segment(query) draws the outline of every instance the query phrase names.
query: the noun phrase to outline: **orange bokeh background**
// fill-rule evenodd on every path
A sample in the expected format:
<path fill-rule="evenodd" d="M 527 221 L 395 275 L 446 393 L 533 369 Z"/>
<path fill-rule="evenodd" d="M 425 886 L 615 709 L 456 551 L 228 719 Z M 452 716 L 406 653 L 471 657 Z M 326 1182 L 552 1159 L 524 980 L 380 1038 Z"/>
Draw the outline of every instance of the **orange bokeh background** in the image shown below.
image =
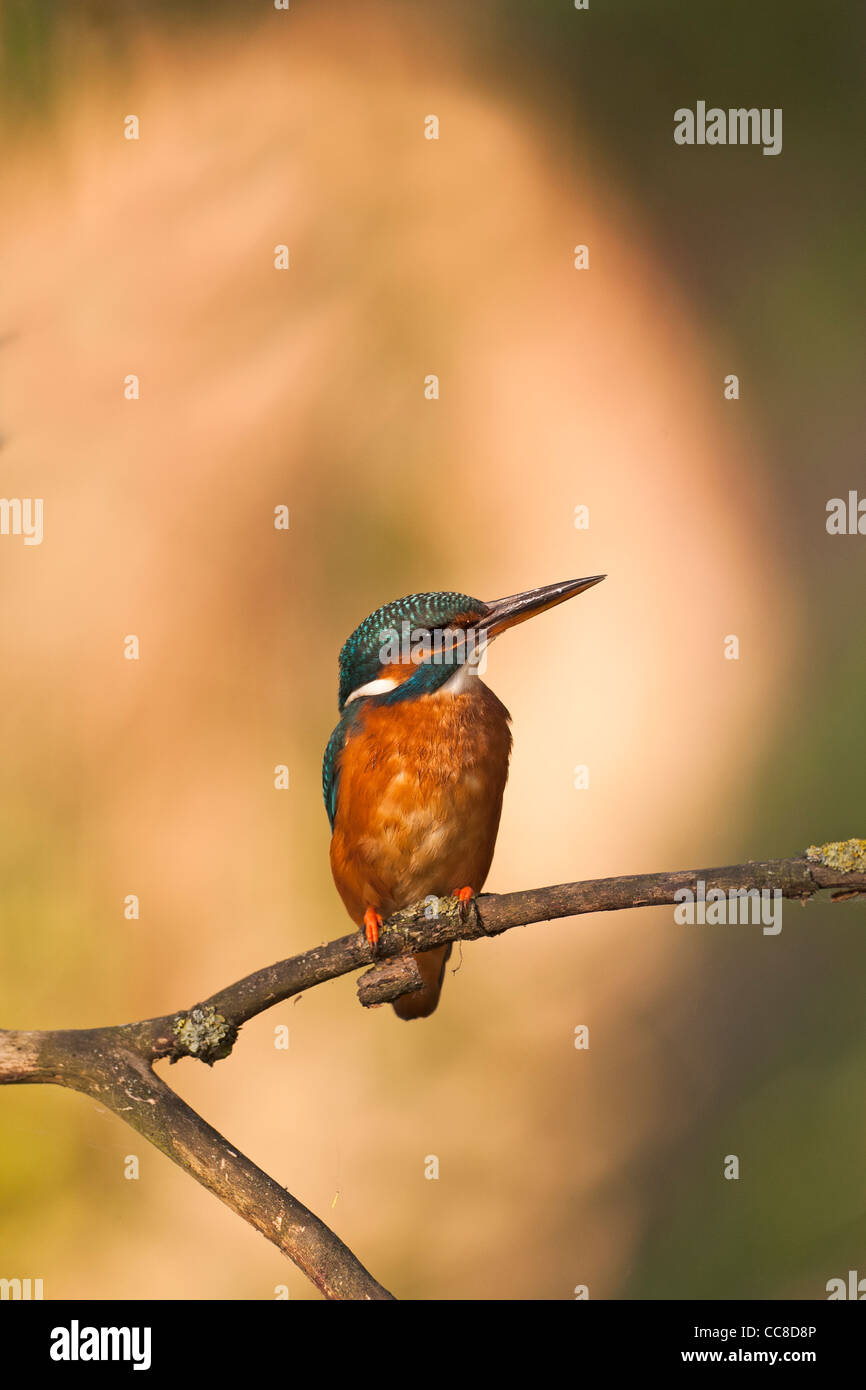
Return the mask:
<path fill-rule="evenodd" d="M 55 115 L 7 152 L 2 247 L 4 495 L 45 497 L 45 543 L 1 539 L 4 764 L 2 1021 L 9 1027 L 90 1026 L 184 1008 L 243 974 L 350 929 L 330 880 L 319 759 L 336 717 L 336 654 L 345 636 L 373 607 L 412 590 L 456 588 L 488 600 L 538 584 L 605 571 L 604 585 L 496 642 L 485 678 L 513 713 L 515 750 L 490 890 L 787 853 L 798 843 L 748 840 L 744 801 L 771 752 L 772 727 L 796 669 L 799 567 L 772 525 L 773 479 L 755 400 L 725 401 L 722 382 L 735 356 L 690 299 L 628 189 L 520 94 L 471 74 L 453 27 L 433 35 L 416 16 L 324 10 L 244 27 L 175 32 L 143 25 L 125 64 L 74 45 Z M 438 1014 L 414 1026 L 358 1007 L 350 977 L 317 989 L 248 1023 L 233 1056 L 210 1071 L 187 1061 L 164 1074 L 207 1119 L 332 1226 L 386 1286 L 405 1297 L 570 1297 L 577 1283 L 606 1298 L 625 1292 L 661 1200 L 707 1160 L 691 1126 L 726 1054 L 726 1021 L 706 1033 L 694 1006 L 706 968 L 704 945 L 660 909 L 537 925 L 455 953 Z M 21 1088 L 2 1096 L 3 1271 L 44 1276 L 46 1297 L 230 1297 L 316 1296 L 274 1249 L 109 1113 L 70 1093 Z M 791 947 L 742 932 L 739 959 Z M 765 1295 L 799 1289 L 794 1268 L 767 1276 Z M 140 116 L 140 140 L 121 138 L 127 113 Z M 590 246 L 590 270 L 573 269 L 575 244 Z M 290 270 L 274 270 L 274 246 L 290 246 Z M 576 1025 L 590 1025 L 590 1051 L 574 1049 Z M 123 398 L 127 373 L 140 376 L 140 400 Z M 274 767 L 289 765 L 290 790 L 274 790 Z M 440 140 L 423 138 L 427 113 L 439 114 Z M 126 1155 L 140 1156 L 139 1181 L 123 1179 Z M 290 507 L 290 530 L 273 529 L 276 505 Z M 126 635 L 139 635 L 140 660 L 124 660 Z M 123 917 L 129 893 L 140 896 L 140 920 Z M 439 1181 L 424 1179 L 427 1155 L 439 1156 Z M 727 635 L 739 637 L 740 660 L 724 659 Z M 438 401 L 423 394 L 428 373 L 440 377 Z M 589 767 L 589 789 L 574 788 L 575 766 Z M 289 1026 L 288 1051 L 273 1046 L 278 1024 Z M 589 529 L 574 528 L 576 506 L 589 507 Z"/>

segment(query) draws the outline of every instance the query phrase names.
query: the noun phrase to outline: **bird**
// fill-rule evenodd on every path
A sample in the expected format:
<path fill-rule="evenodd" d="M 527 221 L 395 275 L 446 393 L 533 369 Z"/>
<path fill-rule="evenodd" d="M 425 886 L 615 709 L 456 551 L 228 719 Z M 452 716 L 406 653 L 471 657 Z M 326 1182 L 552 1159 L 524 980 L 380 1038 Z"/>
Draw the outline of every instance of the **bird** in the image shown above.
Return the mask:
<path fill-rule="evenodd" d="M 366 617 L 344 642 L 339 657 L 339 721 L 328 741 L 323 760 L 323 794 L 331 829 L 330 864 L 335 885 L 349 914 L 375 953 L 383 921 L 400 909 L 429 898 L 458 897 L 463 911 L 484 886 L 494 853 L 512 745 L 509 711 L 482 679 L 488 645 L 503 632 L 591 588 L 607 576 L 597 575 L 525 591 L 490 603 L 453 591 L 414 593 L 384 605 Z M 437 1008 L 451 943 L 414 955 L 423 986 L 398 998 L 392 1006 L 404 1021 L 429 1016 Z"/>

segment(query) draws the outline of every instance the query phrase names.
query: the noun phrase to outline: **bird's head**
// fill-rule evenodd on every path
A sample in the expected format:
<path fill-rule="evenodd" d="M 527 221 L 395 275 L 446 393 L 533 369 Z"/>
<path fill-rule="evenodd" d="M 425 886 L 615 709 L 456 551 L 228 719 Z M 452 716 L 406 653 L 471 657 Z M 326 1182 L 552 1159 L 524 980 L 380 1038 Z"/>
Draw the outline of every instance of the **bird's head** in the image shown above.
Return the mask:
<path fill-rule="evenodd" d="M 345 641 L 339 657 L 339 711 L 355 700 L 379 697 L 385 704 L 436 692 L 451 680 L 459 681 L 475 674 L 488 644 L 500 633 L 588 589 L 606 577 L 599 575 L 542 587 L 487 603 L 462 593 L 444 592 L 413 594 L 387 604 L 367 617 Z"/>

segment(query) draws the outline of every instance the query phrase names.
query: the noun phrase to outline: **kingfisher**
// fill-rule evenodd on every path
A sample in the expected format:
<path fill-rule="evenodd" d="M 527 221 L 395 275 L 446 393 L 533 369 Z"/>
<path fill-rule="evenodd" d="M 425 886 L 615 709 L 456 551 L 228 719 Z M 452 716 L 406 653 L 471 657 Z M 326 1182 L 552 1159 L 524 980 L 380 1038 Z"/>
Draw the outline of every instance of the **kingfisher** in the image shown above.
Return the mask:
<path fill-rule="evenodd" d="M 509 711 L 481 679 L 487 647 L 500 633 L 589 589 L 606 577 L 598 575 L 533 589 L 489 603 L 455 592 L 414 593 L 385 605 L 368 616 L 346 640 L 339 655 L 339 721 L 328 742 L 323 760 L 323 793 L 332 833 L 329 858 L 335 884 L 348 912 L 374 951 L 384 918 L 425 898 L 455 896 L 464 907 L 483 887 L 493 858 L 512 744 Z M 404 1021 L 429 1016 L 437 1007 L 451 943 L 414 956 L 423 984 L 419 990 L 399 998 L 392 1007 Z"/>

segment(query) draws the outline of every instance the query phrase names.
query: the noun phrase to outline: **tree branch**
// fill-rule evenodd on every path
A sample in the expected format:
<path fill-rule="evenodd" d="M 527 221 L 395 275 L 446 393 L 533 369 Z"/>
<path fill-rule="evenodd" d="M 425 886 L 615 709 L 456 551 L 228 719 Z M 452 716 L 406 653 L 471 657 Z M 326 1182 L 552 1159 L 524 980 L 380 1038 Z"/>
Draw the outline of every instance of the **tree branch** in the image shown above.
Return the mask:
<path fill-rule="evenodd" d="M 235 1211 L 291 1259 L 328 1299 L 381 1300 L 393 1297 L 368 1272 L 343 1242 L 318 1218 L 207 1123 L 152 1070 L 149 1058 L 127 1040 L 131 1030 L 122 1027 L 74 1031 L 36 1032 L 0 1032 L 0 1083 L 53 1083 L 79 1091 L 108 1108 Z"/>
<path fill-rule="evenodd" d="M 276 1004 L 315 985 L 372 964 L 359 983 L 359 995 L 366 1006 L 393 999 L 418 987 L 417 969 L 406 956 L 450 942 L 497 935 L 518 926 L 594 912 L 673 904 L 677 893 L 703 881 L 707 891 L 768 890 L 802 901 L 827 888 L 840 900 L 866 893 L 866 839 L 816 846 L 794 858 L 715 868 L 584 881 L 501 895 L 481 895 L 465 909 L 454 899 L 429 899 L 391 917 L 383 929 L 375 954 L 358 932 L 255 972 L 186 1011 L 126 1025 L 87 1030 L 28 1032 L 0 1030 L 0 1084 L 58 1084 L 85 1093 L 114 1112 L 277 1246 L 331 1299 L 392 1299 L 329 1228 L 212 1128 L 153 1071 L 155 1061 L 191 1056 L 210 1064 L 229 1055 L 243 1023 Z"/>
<path fill-rule="evenodd" d="M 495 936 L 519 926 L 589 913 L 674 904 L 677 891 L 694 888 L 699 880 L 709 888 L 779 890 L 784 898 L 805 900 L 824 889 L 836 889 L 848 895 L 866 893 L 866 840 L 851 840 L 813 848 L 798 857 L 730 866 L 581 881 L 505 894 L 486 894 L 473 899 L 464 913 L 455 898 L 425 900 L 393 915 L 385 924 L 374 956 L 361 933 L 354 933 L 260 970 L 211 996 L 199 1007 L 221 1018 L 227 1030 L 225 1041 L 245 1022 L 262 1011 L 313 986 L 371 964 L 456 941 Z M 153 1056 L 185 1055 L 172 1032 L 173 1017 L 148 1021 L 140 1027 L 152 1027 Z"/>

